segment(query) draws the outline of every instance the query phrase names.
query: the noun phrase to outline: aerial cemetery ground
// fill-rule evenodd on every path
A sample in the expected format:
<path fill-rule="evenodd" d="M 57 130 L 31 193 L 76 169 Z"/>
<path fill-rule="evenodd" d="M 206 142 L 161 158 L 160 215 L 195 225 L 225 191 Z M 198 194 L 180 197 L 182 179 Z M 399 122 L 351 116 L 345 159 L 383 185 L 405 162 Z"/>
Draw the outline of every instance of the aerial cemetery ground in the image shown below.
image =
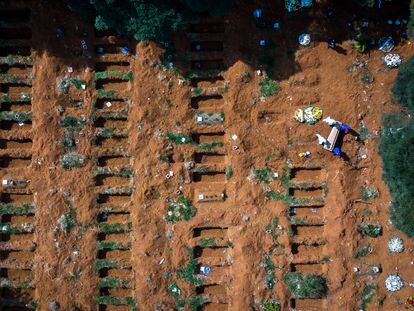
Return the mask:
<path fill-rule="evenodd" d="M 401 110 L 390 93 L 399 70 L 384 64 L 385 52 L 378 49 L 378 41 L 366 52 L 352 40 L 353 32 L 362 27 L 376 40 L 405 26 L 389 25 L 387 20 L 408 19 L 408 9 L 391 7 L 380 15 L 356 16 L 348 7 L 335 7 L 332 17 L 323 2 L 298 12 L 287 12 L 282 3 L 240 2 L 226 16 L 201 18 L 173 36 L 172 44 L 162 44 L 118 35 L 114 30 L 95 30 L 93 22 L 70 10 L 63 1 L 17 0 L 0 3 L 0 125 L 0 174 L 2 181 L 0 192 L 0 310 L 212 310 L 403 310 L 410 307 L 408 299 L 413 293 L 414 241 L 390 222 L 391 195 L 386 184 L 379 147 L 384 130 L 382 114 Z M 351 127 L 350 133 L 340 133 L 336 145 L 342 149 L 340 158 L 318 144 L 316 133 L 328 138 L 332 128 L 322 120 L 328 116 Z M 409 39 L 394 34 L 393 51 L 406 63 L 414 51 Z M 324 114 L 316 124 L 294 120 L 295 110 L 317 106 Z M 297 38 L 303 33 L 310 35 L 311 43 L 300 46 Z M 328 48 L 326 38 L 336 38 L 335 48 Z M 396 289 L 391 291 L 385 280 L 390 276 Z M 259 8 L 260 16 L 252 14 Z"/>

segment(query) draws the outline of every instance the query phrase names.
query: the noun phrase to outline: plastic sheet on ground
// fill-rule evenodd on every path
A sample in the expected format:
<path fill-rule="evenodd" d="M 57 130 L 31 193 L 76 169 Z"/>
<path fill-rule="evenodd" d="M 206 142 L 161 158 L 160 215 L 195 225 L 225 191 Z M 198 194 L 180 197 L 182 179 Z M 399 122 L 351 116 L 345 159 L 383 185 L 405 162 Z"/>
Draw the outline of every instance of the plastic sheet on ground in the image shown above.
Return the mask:
<path fill-rule="evenodd" d="M 313 106 L 309 106 L 304 109 L 305 110 L 299 109 L 297 109 L 294 114 L 294 119 L 301 123 L 306 122 L 310 124 L 314 124 L 319 121 L 322 117 L 323 115 L 323 111 L 321 108 Z"/>

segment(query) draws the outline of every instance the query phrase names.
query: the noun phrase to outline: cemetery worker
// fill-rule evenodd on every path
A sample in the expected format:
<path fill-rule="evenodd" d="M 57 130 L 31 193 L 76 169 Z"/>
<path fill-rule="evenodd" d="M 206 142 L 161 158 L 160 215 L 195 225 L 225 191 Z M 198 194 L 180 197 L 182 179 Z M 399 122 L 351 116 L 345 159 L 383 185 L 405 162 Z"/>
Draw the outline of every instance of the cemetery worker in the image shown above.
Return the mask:
<path fill-rule="evenodd" d="M 329 116 L 326 118 L 322 120 L 328 124 L 328 125 L 332 127 L 339 123 L 339 122 L 333 119 Z"/>
<path fill-rule="evenodd" d="M 343 124 L 340 129 L 341 132 L 344 132 L 344 134 L 348 134 L 350 131 L 350 126 L 346 124 Z"/>
<path fill-rule="evenodd" d="M 335 147 L 333 150 L 333 154 L 336 156 L 341 157 L 342 154 L 340 149 L 339 147 Z"/>

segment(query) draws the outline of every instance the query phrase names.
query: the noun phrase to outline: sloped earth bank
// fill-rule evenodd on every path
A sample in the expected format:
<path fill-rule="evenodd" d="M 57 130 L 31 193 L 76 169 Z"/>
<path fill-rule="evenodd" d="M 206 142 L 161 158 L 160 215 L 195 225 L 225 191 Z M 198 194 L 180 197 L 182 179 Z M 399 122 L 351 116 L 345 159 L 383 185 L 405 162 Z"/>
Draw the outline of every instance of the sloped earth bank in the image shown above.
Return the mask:
<path fill-rule="evenodd" d="M 160 64 L 161 50 L 153 44 L 133 42 L 96 31 L 58 1 L 13 1 L 2 5 L 2 43 L 8 46 L 1 55 L 20 54 L 30 49 L 33 61 L 25 60 L 22 67 L 3 59 L 2 68 L 9 73 L 33 74 L 30 82 L 11 83 L 1 80 L 2 93 L 18 94 L 9 104 L 2 103 L 2 111 L 32 110 L 32 122 L 23 126 L 1 121 L 1 179 L 30 180 L 29 184 L 17 189 L 2 188 L 1 203 L 17 206 L 27 203 L 35 207 L 29 211 L 13 210 L 0 215 L 3 228 L 0 263 L 1 273 L 0 305 L 2 310 L 25 310 L 17 307 L 35 301 L 40 311 L 60 305 L 61 310 L 127 310 L 138 305 L 141 310 L 173 310 L 176 299 L 167 293 L 167 285 L 176 280 L 184 300 L 194 293 L 211 295 L 203 310 L 259 310 L 261 302 L 278 298 L 284 310 L 355 310 L 360 308 L 365 284 L 378 284 L 378 289 L 366 310 L 403 310 L 406 297 L 414 291 L 408 286 L 395 293 L 387 292 L 384 285 L 386 275 L 397 272 L 407 282 L 413 282 L 413 242 L 391 226 L 387 213 L 391 199 L 383 180 L 377 146 L 381 114 L 394 108 L 390 100 L 390 90 L 397 71 L 385 69 L 378 50 L 361 56 L 346 42 L 341 43 L 342 53 L 327 49 L 326 44 L 317 42 L 296 51 L 296 38 L 307 26 L 316 39 L 324 29 L 338 30 L 331 25 L 348 20 L 346 15 L 328 23 L 317 9 L 304 18 L 279 15 L 281 30 L 263 32 L 254 25 L 251 14 L 256 5 L 241 5 L 231 16 L 203 21 L 175 40 L 180 55 L 179 70 L 220 69 L 212 78 L 183 79 Z M 321 122 L 315 125 L 299 124 L 292 119 L 293 111 L 309 104 L 320 106 L 326 115 L 345 122 L 358 132 L 363 121 L 370 134 L 362 145 L 349 135 L 344 138 L 342 149 L 350 160 L 338 159 L 318 146 L 315 133 L 327 136 L 331 128 Z M 295 299 L 282 281 L 288 271 L 318 274 L 327 278 L 328 296 L 323 299 Z M 272 51 L 276 69 L 273 78 L 280 80 L 280 93 L 262 99 L 258 84 L 264 78 L 256 75 L 259 39 L 267 34 L 277 46 Z M 192 287 L 176 277 L 176 269 L 183 267 L 189 259 L 185 246 L 191 248 L 197 261 L 212 268 L 202 286 Z M 180 193 L 192 200 L 198 212 L 190 220 L 167 225 L 166 198 L 176 200 Z M 168 132 L 189 134 L 197 144 L 220 143 L 210 151 L 193 144 L 174 145 L 167 138 Z M 384 232 L 377 238 L 362 237 L 356 230 L 362 222 L 380 224 Z M 68 153 L 86 156 L 82 167 L 65 170 L 60 160 Z M 224 121 L 216 124 L 196 124 L 196 110 L 224 116 Z M 85 81 L 86 90 L 69 87 L 68 94 L 62 94 L 61 80 L 65 75 Z M 269 167 L 272 172 L 270 184 L 256 183 L 251 169 Z M 405 251 L 400 254 L 388 253 L 387 242 L 394 235 L 404 239 Z M 132 71 L 133 81 L 129 76 L 101 77 L 94 83 L 95 73 L 107 70 Z M 378 196 L 365 202 L 361 197 L 360 186 L 378 189 Z M 406 59 L 414 52 L 410 45 L 402 44 L 395 50 Z M 271 199 L 263 193 L 270 190 L 288 194 L 284 201 Z M 366 68 L 374 75 L 374 82 L 362 84 L 359 78 Z M 354 259 L 356 252 L 369 245 L 372 251 L 364 257 Z M 381 274 L 370 274 L 369 265 L 381 265 Z M 299 151 L 311 151 L 311 157 L 304 159 L 297 157 Z M 82 123 L 67 125 L 68 116 L 77 117 Z M 16 101 L 28 89 L 32 100 Z M 191 174 L 183 164 L 190 161 L 196 163 Z M 108 284 L 111 277 L 123 281 L 122 286 Z M 65 37 L 57 37 L 57 27 L 64 27 Z M 130 55 L 120 53 L 123 46 L 129 46 Z M 13 232 L 5 224 L 22 229 Z M 214 237 L 215 247 L 205 242 Z M 74 73 L 68 73 L 67 66 L 73 66 Z M 81 40 L 85 41 L 87 48 L 82 50 Z M 276 283 L 271 287 L 273 270 Z M 353 272 L 359 266 L 361 273 Z"/>

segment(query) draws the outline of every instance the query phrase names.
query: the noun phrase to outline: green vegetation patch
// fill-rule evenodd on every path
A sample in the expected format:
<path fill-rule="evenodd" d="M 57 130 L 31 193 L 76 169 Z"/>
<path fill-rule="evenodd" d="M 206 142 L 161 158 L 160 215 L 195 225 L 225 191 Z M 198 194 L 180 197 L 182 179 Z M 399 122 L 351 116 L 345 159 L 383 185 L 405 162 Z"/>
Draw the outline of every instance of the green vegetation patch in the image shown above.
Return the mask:
<path fill-rule="evenodd" d="M 166 219 L 167 222 L 176 222 L 184 220 L 187 221 L 194 217 L 197 211 L 197 209 L 192 205 L 191 200 L 181 196 L 175 201 L 169 198 L 167 201 L 169 204 L 166 211 L 167 212 Z"/>
<path fill-rule="evenodd" d="M 376 198 L 378 195 L 378 189 L 376 188 L 369 188 L 365 186 L 363 186 L 360 188 L 361 198 L 366 201 L 372 199 Z"/>
<path fill-rule="evenodd" d="M 100 288 L 124 288 L 126 289 L 131 288 L 131 284 L 129 279 L 124 279 L 116 277 L 107 277 L 99 279 L 98 287 Z"/>
<path fill-rule="evenodd" d="M 189 255 L 189 259 L 187 264 L 181 268 L 177 269 L 177 277 L 178 279 L 186 281 L 187 283 L 191 285 L 200 286 L 203 284 L 203 280 L 202 276 L 197 274 L 197 267 L 198 263 L 194 256 L 192 249 L 185 245 L 185 249 Z"/>
<path fill-rule="evenodd" d="M 269 255 L 271 254 L 265 253 L 263 258 L 262 265 L 266 272 L 266 274 L 264 278 L 264 283 L 266 287 L 267 288 L 271 290 L 274 286 L 276 282 L 275 271 L 275 265 L 271 259 Z"/>
<path fill-rule="evenodd" d="M 263 305 L 263 311 L 281 311 L 281 309 L 280 302 L 276 300 L 268 300 L 270 301 L 266 301 Z"/>
<path fill-rule="evenodd" d="M 257 183 L 261 183 L 268 184 L 273 181 L 276 180 L 277 180 L 277 171 L 274 171 L 268 167 L 264 167 L 266 168 L 253 168 L 252 171 L 253 174 Z"/>
<path fill-rule="evenodd" d="M 354 255 L 353 253 L 353 258 L 361 258 L 366 256 L 372 252 L 372 248 L 370 244 L 369 244 L 359 249 Z"/>
<path fill-rule="evenodd" d="M 132 81 L 133 79 L 133 75 L 132 71 L 109 70 L 108 70 L 107 71 L 97 72 L 95 73 L 94 78 L 96 80 L 111 78 L 116 78 L 124 80 Z"/>
<path fill-rule="evenodd" d="M 371 301 L 373 296 L 375 295 L 378 288 L 378 286 L 374 284 L 366 284 L 362 292 L 362 296 L 361 303 L 359 309 L 363 311 L 365 311 L 367 306 Z"/>
<path fill-rule="evenodd" d="M 61 161 L 61 164 L 64 169 L 69 170 L 75 168 L 79 168 L 83 167 L 86 163 L 86 156 L 78 154 L 79 153 L 73 152 L 71 152 L 64 155 Z"/>
<path fill-rule="evenodd" d="M 278 82 L 270 79 L 271 78 L 266 77 L 264 80 L 259 83 L 260 90 L 261 94 L 265 97 L 268 97 L 278 93 L 280 91 L 280 87 Z"/>
<path fill-rule="evenodd" d="M 30 113 L 26 113 L 10 111 L 1 111 L 0 114 L 0 120 L 8 121 L 23 122 L 31 121 L 32 117 L 32 114 Z"/>
<path fill-rule="evenodd" d="M 9 203 L 0 203 L 0 215 L 31 215 L 33 214 L 34 206 L 29 204 L 16 205 Z"/>
<path fill-rule="evenodd" d="M 59 125 L 63 126 L 64 127 L 81 127 L 86 126 L 87 122 L 85 120 L 81 120 L 75 117 L 71 116 L 65 116 L 59 121 Z"/>
<path fill-rule="evenodd" d="M 359 233 L 364 237 L 370 237 L 375 238 L 381 235 L 382 233 L 382 229 L 380 225 L 369 223 L 361 223 L 358 228 Z"/>
<path fill-rule="evenodd" d="M 296 298 L 321 298 L 326 297 L 327 291 L 327 283 L 325 278 L 320 276 L 309 274 L 304 274 L 297 272 L 287 272 L 284 280 L 286 284 L 295 297 Z"/>
<path fill-rule="evenodd" d="M 96 244 L 97 250 L 126 250 L 130 249 L 131 246 L 129 242 L 127 243 L 118 242 L 112 241 L 97 241 Z"/>

